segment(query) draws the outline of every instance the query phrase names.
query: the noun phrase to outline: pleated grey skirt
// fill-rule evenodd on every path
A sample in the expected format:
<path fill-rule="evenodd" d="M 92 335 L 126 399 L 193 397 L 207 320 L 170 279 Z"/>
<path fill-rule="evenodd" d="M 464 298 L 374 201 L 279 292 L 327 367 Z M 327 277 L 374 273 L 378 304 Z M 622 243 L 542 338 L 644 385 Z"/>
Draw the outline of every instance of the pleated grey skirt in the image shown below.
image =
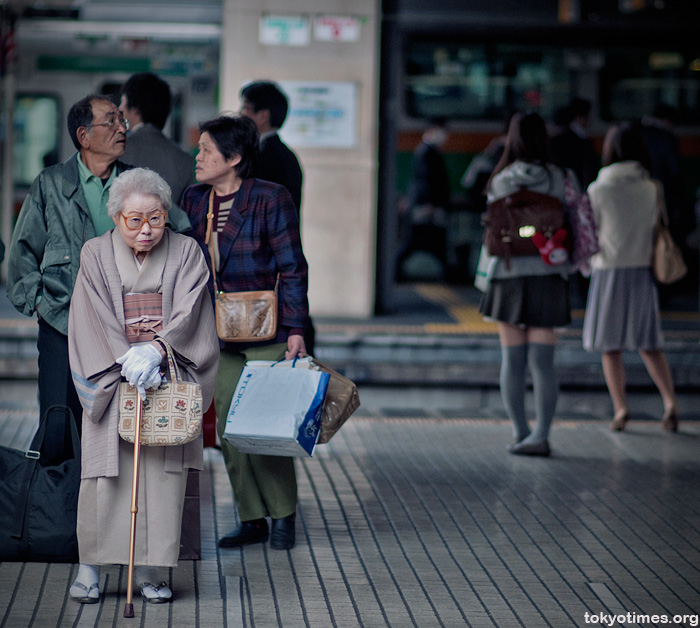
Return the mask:
<path fill-rule="evenodd" d="M 628 350 L 632 351 L 645 350 L 654 350 L 662 348 L 663 341 L 660 320 L 658 292 L 649 266 L 635 268 L 597 269 L 592 272 L 583 327 L 583 342 L 585 350 L 601 352 Z"/>

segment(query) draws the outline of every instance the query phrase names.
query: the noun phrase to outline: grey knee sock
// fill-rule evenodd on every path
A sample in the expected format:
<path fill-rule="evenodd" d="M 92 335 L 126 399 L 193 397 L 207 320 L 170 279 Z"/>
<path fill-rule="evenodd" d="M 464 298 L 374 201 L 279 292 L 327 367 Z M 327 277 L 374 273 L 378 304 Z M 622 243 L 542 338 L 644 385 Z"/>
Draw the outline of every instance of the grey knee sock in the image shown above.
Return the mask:
<path fill-rule="evenodd" d="M 533 384 L 536 419 L 536 423 L 533 433 L 530 438 L 534 441 L 547 440 L 555 411 L 558 394 L 558 384 L 554 367 L 554 356 L 555 346 L 550 344 L 530 343 L 528 354 L 528 364 Z"/>
<path fill-rule="evenodd" d="M 527 361 L 527 345 L 501 346 L 502 360 L 500 374 L 500 389 L 502 398 L 507 414 L 513 423 L 515 440 L 519 441 L 528 436 L 529 432 L 525 411 L 525 393 L 526 389 L 525 378 L 525 372 Z"/>

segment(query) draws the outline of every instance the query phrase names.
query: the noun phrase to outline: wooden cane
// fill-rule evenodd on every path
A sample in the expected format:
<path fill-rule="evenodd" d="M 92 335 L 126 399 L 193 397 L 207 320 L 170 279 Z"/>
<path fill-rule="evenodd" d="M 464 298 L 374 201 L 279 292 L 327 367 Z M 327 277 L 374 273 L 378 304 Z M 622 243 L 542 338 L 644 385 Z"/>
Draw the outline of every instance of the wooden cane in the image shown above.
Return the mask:
<path fill-rule="evenodd" d="M 127 596 L 123 616 L 126 618 L 134 618 L 134 612 L 132 598 L 135 544 L 136 525 L 136 521 L 138 510 L 138 488 L 140 457 L 140 441 L 143 403 L 139 392 L 137 390 L 137 401 L 134 446 L 133 475 L 132 484 L 131 517 L 129 555 L 127 583 Z"/>

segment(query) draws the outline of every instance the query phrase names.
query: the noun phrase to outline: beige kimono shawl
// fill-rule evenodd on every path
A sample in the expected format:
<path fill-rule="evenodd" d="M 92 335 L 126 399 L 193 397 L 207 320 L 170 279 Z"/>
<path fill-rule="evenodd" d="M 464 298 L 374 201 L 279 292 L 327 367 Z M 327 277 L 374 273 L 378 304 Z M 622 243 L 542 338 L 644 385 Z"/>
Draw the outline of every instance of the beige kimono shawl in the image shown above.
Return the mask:
<path fill-rule="evenodd" d="M 83 409 L 82 438 L 82 478 L 113 477 L 119 475 L 118 452 L 118 389 L 121 367 L 115 360 L 131 347 L 126 337 L 121 278 L 116 264 L 111 231 L 102 236 L 89 240 L 81 250 L 81 263 L 71 301 L 68 334 L 71 372 Z M 168 251 L 162 282 L 163 329 L 158 335 L 172 346 L 184 378 L 198 383 L 202 387 L 203 407 L 208 408 L 211 403 L 219 356 L 219 347 L 210 295 L 207 286 L 209 272 L 199 246 L 192 238 L 174 233 L 167 228 L 163 237 L 168 239 Z M 178 472 L 185 468 L 202 468 L 202 438 L 185 445 L 166 448 L 166 471 Z"/>

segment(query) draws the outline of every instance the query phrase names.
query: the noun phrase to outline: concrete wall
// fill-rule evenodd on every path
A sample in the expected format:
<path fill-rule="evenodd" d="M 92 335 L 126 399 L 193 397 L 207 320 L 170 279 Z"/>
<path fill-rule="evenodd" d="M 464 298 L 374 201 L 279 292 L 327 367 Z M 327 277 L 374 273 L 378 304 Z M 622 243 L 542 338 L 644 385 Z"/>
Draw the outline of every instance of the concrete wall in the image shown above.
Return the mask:
<path fill-rule="evenodd" d="M 282 81 L 332 81 L 355 82 L 357 89 L 357 138 L 354 148 L 292 147 L 299 157 L 304 173 L 302 212 L 302 238 L 310 269 L 309 297 L 312 315 L 329 316 L 367 317 L 373 313 L 375 292 L 375 252 L 378 89 L 380 0 L 224 0 L 224 12 L 221 57 L 221 110 L 239 111 L 239 90 L 247 81 L 259 79 Z M 313 39 L 305 46 L 270 46 L 259 43 L 259 20 L 264 15 L 306 16 L 311 19 L 319 15 L 335 15 L 362 18 L 360 38 L 355 42 L 321 42 Z"/>

